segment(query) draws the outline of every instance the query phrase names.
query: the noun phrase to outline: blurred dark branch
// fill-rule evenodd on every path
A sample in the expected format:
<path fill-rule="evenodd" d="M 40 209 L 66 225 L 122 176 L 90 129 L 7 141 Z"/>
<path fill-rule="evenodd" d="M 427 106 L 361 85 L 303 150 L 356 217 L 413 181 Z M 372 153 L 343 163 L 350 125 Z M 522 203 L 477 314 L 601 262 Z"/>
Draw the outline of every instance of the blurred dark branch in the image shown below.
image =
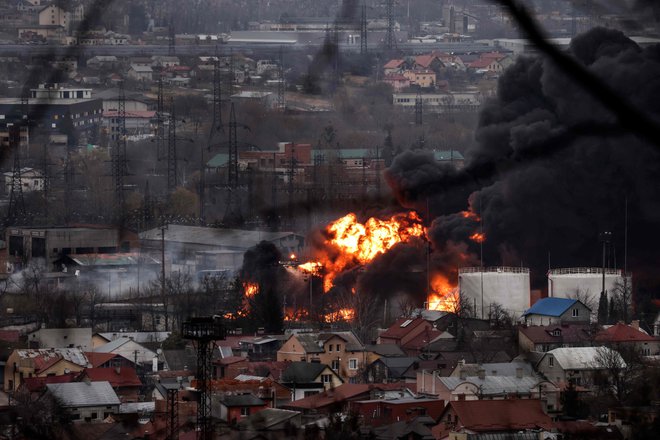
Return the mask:
<path fill-rule="evenodd" d="M 620 124 L 633 134 L 660 148 L 660 138 L 656 135 L 660 130 L 660 126 L 647 115 L 638 109 L 626 99 L 615 92 L 602 80 L 574 58 L 550 43 L 540 27 L 525 7 L 515 0 L 492 0 L 510 13 L 513 18 L 536 48 L 553 62 L 565 75 L 573 80 L 586 92 L 616 116 Z"/>

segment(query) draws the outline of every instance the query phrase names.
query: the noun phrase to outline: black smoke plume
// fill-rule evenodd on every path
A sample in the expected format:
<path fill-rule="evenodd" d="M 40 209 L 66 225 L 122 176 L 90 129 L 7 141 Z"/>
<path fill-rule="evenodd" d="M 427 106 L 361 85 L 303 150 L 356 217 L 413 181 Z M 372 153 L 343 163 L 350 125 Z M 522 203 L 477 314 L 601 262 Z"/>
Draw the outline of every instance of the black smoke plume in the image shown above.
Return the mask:
<path fill-rule="evenodd" d="M 639 136 L 609 109 L 605 107 L 548 60 L 537 58 L 521 58 L 500 77 L 497 97 L 487 104 L 480 115 L 476 146 L 466 152 L 466 166 L 458 172 L 436 164 L 424 153 L 410 152 L 399 156 L 388 171 L 388 181 L 402 205 L 425 212 L 427 202 L 432 216 L 436 216 L 430 231 L 433 242 L 440 244 L 449 239 L 467 242 L 475 253 L 478 248 L 467 237 L 480 226 L 473 217 L 459 215 L 460 210 L 469 210 L 480 216 L 487 239 L 484 245 L 484 261 L 490 265 L 524 265 L 532 268 L 534 285 L 543 286 L 546 267 L 601 266 L 602 246 L 598 238 L 602 231 L 614 232 L 616 253 L 608 264 L 622 268 L 624 261 L 624 224 L 626 205 L 628 214 L 628 268 L 644 286 L 658 286 L 660 278 L 652 268 L 657 267 L 659 238 L 657 228 L 660 217 L 660 185 L 656 185 L 660 162 L 659 149 Z M 624 101 L 655 121 L 660 115 L 660 46 L 641 48 L 618 31 L 597 28 L 573 39 L 569 53 L 581 65 L 610 87 Z"/>

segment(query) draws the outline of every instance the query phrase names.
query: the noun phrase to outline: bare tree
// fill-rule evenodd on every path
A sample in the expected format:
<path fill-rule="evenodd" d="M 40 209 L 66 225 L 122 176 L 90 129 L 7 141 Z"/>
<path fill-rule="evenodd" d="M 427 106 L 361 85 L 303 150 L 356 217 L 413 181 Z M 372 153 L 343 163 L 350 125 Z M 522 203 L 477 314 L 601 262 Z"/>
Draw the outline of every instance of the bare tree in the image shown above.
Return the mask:
<path fill-rule="evenodd" d="M 632 287 L 630 277 L 624 275 L 621 279 L 617 279 L 614 284 L 610 301 L 614 303 L 613 307 L 616 313 L 624 323 L 627 323 L 630 315 L 632 304 Z"/>

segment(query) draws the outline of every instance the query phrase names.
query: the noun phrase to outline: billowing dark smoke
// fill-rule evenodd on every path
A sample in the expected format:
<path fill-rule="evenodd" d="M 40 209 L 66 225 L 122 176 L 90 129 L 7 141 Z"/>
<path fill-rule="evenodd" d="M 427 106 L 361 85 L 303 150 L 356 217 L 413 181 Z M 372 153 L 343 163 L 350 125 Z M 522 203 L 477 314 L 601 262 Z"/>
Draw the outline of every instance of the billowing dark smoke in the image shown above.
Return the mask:
<path fill-rule="evenodd" d="M 402 205 L 425 212 L 427 202 L 434 221 L 429 233 L 437 247 L 449 240 L 469 243 L 474 252 L 478 248 L 467 237 L 479 227 L 477 218 L 463 215 L 458 211 L 469 210 L 481 216 L 487 239 L 484 245 L 485 263 L 489 265 L 523 265 L 532 267 L 536 285 L 541 286 L 549 261 L 552 266 L 599 266 L 601 262 L 599 232 L 612 231 L 615 239 L 616 255 L 609 264 L 622 268 L 624 259 L 623 244 L 626 200 L 628 209 L 628 268 L 646 285 L 658 285 L 659 278 L 652 268 L 658 264 L 658 222 L 660 218 L 660 187 L 657 183 L 660 155 L 657 149 L 621 128 L 613 114 L 597 102 L 552 64 L 540 58 L 521 58 L 500 77 L 497 98 L 486 105 L 480 116 L 476 146 L 466 152 L 466 166 L 458 172 L 437 164 L 425 153 L 409 152 L 399 156 L 388 171 L 388 181 Z M 660 45 L 642 49 L 618 31 L 594 29 L 572 40 L 570 51 L 576 59 L 633 105 L 654 118 L 660 116 Z"/>

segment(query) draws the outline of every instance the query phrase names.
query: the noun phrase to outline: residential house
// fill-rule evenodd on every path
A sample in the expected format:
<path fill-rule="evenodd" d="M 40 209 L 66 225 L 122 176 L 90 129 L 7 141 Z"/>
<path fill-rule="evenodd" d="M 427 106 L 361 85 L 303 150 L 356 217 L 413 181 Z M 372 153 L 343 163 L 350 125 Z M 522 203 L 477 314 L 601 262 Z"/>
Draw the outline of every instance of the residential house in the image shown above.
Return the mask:
<path fill-rule="evenodd" d="M 213 362 L 216 372 L 215 376 L 218 378 L 223 378 L 232 379 L 241 374 L 247 373 L 247 366 L 249 362 L 248 358 L 240 356 L 230 356 L 217 359 Z"/>
<path fill-rule="evenodd" d="M 22 382 L 24 378 L 33 377 L 57 376 L 75 372 L 79 372 L 90 365 L 88 360 L 81 349 L 77 348 L 51 348 L 47 349 L 15 349 L 9 356 L 5 367 L 4 382 L 4 391 L 16 390 Z"/>
<path fill-rule="evenodd" d="M 95 348 L 94 351 L 101 353 L 111 353 L 118 354 L 128 359 L 132 359 L 137 366 L 147 366 L 150 370 L 153 363 L 153 359 L 157 357 L 156 352 L 153 351 L 136 342 L 132 339 L 127 337 L 121 337 L 113 341 Z"/>
<path fill-rule="evenodd" d="M 415 357 L 381 357 L 367 366 L 364 372 L 365 380 L 370 383 L 406 382 L 406 378 L 404 375 L 413 364 L 419 361 L 419 358 Z"/>
<path fill-rule="evenodd" d="M 397 74 L 401 74 L 405 68 L 406 62 L 401 59 L 392 59 L 383 66 L 384 76 L 392 75 Z"/>
<path fill-rule="evenodd" d="M 398 421 L 388 425 L 384 425 L 374 428 L 370 433 L 375 440 L 398 440 L 403 439 L 426 440 L 434 440 L 432 428 L 436 423 L 432 417 L 428 416 L 418 416 L 413 419 L 408 421 Z"/>
<path fill-rule="evenodd" d="M 355 334 L 349 330 L 344 332 L 338 332 L 314 334 L 303 334 L 291 335 L 278 351 L 277 361 L 291 361 L 304 360 L 308 362 L 319 362 L 330 366 L 344 381 L 356 377 L 366 364 L 367 356 L 364 346 Z"/>
<path fill-rule="evenodd" d="M 410 421 L 415 418 L 421 416 L 429 416 L 435 420 L 440 416 L 444 409 L 445 405 L 445 401 L 435 398 L 413 397 L 400 398 L 388 399 L 358 400 L 350 402 L 350 408 L 351 412 L 359 415 L 364 425 L 372 427 L 377 427 L 389 424 L 393 421 Z"/>
<path fill-rule="evenodd" d="M 546 352 L 559 347 L 572 347 L 589 346 L 592 344 L 594 336 L 591 325 L 586 324 L 554 324 L 556 325 L 538 326 L 528 326 L 522 325 L 518 327 L 518 344 L 521 352 L 527 352 L 531 351 L 540 352 Z"/>
<path fill-rule="evenodd" d="M 58 347 L 79 348 L 85 351 L 92 349 L 92 328 L 43 328 L 27 335 L 29 348 L 45 348 Z"/>
<path fill-rule="evenodd" d="M 127 74 L 129 78 L 142 82 L 148 82 L 152 81 L 153 75 L 153 69 L 149 66 L 144 66 L 135 64 L 131 64 Z"/>
<path fill-rule="evenodd" d="M 79 381 L 101 382 L 108 381 L 115 392 L 122 402 L 138 402 L 142 383 L 138 376 L 134 368 L 124 367 L 116 367 L 114 368 L 86 368 L 79 377 Z"/>
<path fill-rule="evenodd" d="M 392 86 L 392 87 L 395 92 L 399 92 L 408 87 L 412 84 L 409 78 L 401 74 L 391 74 L 383 77 L 383 82 L 384 82 Z"/>
<path fill-rule="evenodd" d="M 114 70 L 118 66 L 119 62 L 118 58 L 113 55 L 96 55 L 87 60 L 86 66 L 89 68 L 101 70 Z"/>
<path fill-rule="evenodd" d="M 634 351 L 644 356 L 653 356 L 660 355 L 660 337 L 650 335 L 639 328 L 639 321 L 635 320 L 629 325 L 620 322 L 614 325 L 607 326 L 601 331 L 595 335 L 594 340 L 598 345 L 605 345 L 623 353 L 628 353 Z"/>
<path fill-rule="evenodd" d="M 250 359 L 250 361 L 262 361 L 275 360 L 277 357 L 277 353 L 287 338 L 283 335 L 270 335 L 266 336 L 243 337 L 239 342 L 241 355 Z"/>
<path fill-rule="evenodd" d="M 421 317 L 414 318 L 401 318 L 396 321 L 384 332 L 379 335 L 377 342 L 385 344 L 389 343 L 399 345 L 409 356 L 419 354 L 420 350 L 442 334 L 441 332 L 434 328 L 432 323 Z"/>
<path fill-rule="evenodd" d="M 80 374 L 77 372 L 72 372 L 57 376 L 33 377 L 28 377 L 23 379 L 23 383 L 19 386 L 19 390 L 24 388 L 32 394 L 41 395 L 46 388 L 46 384 L 54 384 L 76 382 Z"/>
<path fill-rule="evenodd" d="M 445 67 L 441 59 L 433 53 L 429 54 L 419 55 L 414 58 L 413 69 L 420 70 L 429 70 L 438 73 Z"/>
<path fill-rule="evenodd" d="M 261 399 L 251 394 L 243 394 L 239 395 L 223 395 L 217 399 L 217 405 L 214 405 L 214 409 L 218 408 L 216 417 L 225 422 L 234 425 L 244 418 L 255 414 L 267 408 L 267 403 Z"/>
<path fill-rule="evenodd" d="M 409 79 L 411 85 L 426 89 L 431 88 L 435 86 L 437 80 L 436 73 L 431 70 L 408 70 L 403 72 L 403 76 Z"/>
<path fill-rule="evenodd" d="M 374 384 L 343 384 L 335 388 L 294 401 L 286 404 L 285 407 L 289 409 L 302 412 L 304 414 L 331 414 L 337 412 L 349 412 L 352 408 L 351 403 L 364 400 L 403 398 L 413 398 L 414 394 L 405 385 L 399 384 L 388 384 L 376 383 Z"/>
<path fill-rule="evenodd" d="M 118 354 L 112 353 L 84 352 L 84 353 L 88 360 L 91 368 L 134 368 L 136 367 L 133 361 L 126 358 Z"/>
<path fill-rule="evenodd" d="M 619 353 L 606 347 L 568 347 L 550 350 L 541 357 L 536 366 L 537 371 L 553 382 L 558 384 L 570 381 L 577 385 L 589 388 L 595 383 L 596 373 L 606 375 L 613 364 L 622 368 L 627 365 Z"/>
<path fill-rule="evenodd" d="M 180 60 L 178 56 L 155 55 L 151 57 L 152 62 L 151 66 L 161 68 L 167 68 L 180 65 Z"/>
<path fill-rule="evenodd" d="M 526 376 L 519 370 L 516 376 L 502 376 L 486 375 L 484 370 L 480 370 L 477 376 L 439 377 L 430 372 L 423 372 L 418 375 L 418 392 L 437 397 L 447 402 L 461 400 L 504 400 L 512 397 L 524 399 L 538 399 L 543 397 L 545 407 L 553 410 L 559 406 L 559 388 L 554 384 L 537 376 Z"/>
<path fill-rule="evenodd" d="M 161 342 L 165 341 L 172 333 L 169 331 L 133 331 L 129 332 L 125 331 L 120 331 L 118 332 L 98 332 L 93 335 L 92 339 L 94 348 L 101 346 L 120 338 L 128 338 L 149 348 L 159 348 Z"/>
<path fill-rule="evenodd" d="M 566 323 L 578 323 L 589 324 L 591 311 L 585 304 L 576 299 L 553 297 L 548 298 L 543 298 L 538 301 L 530 308 L 524 312 L 522 317 L 526 325 L 540 325 L 538 326 Z"/>
<path fill-rule="evenodd" d="M 114 414 L 119 412 L 120 401 L 109 382 L 105 381 L 99 382 L 76 382 L 46 385 L 47 393 L 55 397 L 69 413 L 73 421 L 99 422 Z"/>
<path fill-rule="evenodd" d="M 72 19 L 71 14 L 55 4 L 56 3 L 50 3 L 41 9 L 38 14 L 38 24 L 41 26 L 59 26 L 66 30 L 67 34 L 69 32 Z"/>
<path fill-rule="evenodd" d="M 44 179 L 43 174 L 39 171 L 29 167 L 22 167 L 20 173 L 20 184 L 22 193 L 27 193 L 35 191 L 44 191 Z M 14 175 L 13 171 L 3 172 L 5 192 L 9 194 L 12 188 L 13 174 Z"/>
<path fill-rule="evenodd" d="M 324 364 L 313 362 L 300 362 L 289 362 L 286 368 L 282 373 L 280 380 L 281 384 L 291 389 L 293 401 L 337 387 L 344 382 L 340 376 L 328 366 Z"/>
<path fill-rule="evenodd" d="M 476 434 L 496 436 L 528 431 L 534 431 L 535 438 L 545 438 L 539 436 L 538 431 L 550 432 L 555 430 L 555 425 L 550 417 L 544 413 L 541 401 L 532 399 L 527 400 L 513 399 L 495 401 L 491 400 L 477 400 L 455 401 L 449 402 L 440 416 L 438 425 L 432 428 L 434 439 L 453 439 L 466 438 L 465 435 Z M 454 434 L 465 434 L 460 437 Z"/>

